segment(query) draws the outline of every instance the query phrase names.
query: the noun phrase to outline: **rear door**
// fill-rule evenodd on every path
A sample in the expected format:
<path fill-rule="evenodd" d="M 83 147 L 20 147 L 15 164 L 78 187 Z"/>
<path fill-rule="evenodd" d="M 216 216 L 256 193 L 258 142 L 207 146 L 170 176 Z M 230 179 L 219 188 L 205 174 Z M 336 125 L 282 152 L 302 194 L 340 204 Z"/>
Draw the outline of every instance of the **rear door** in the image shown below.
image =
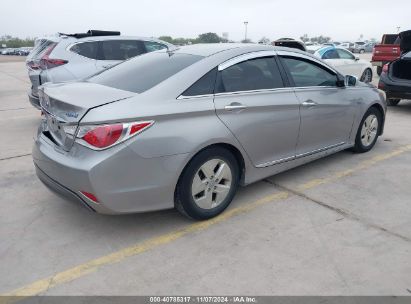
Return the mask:
<path fill-rule="evenodd" d="M 96 63 L 97 72 L 111 67 L 123 61 L 145 53 L 147 52 L 142 41 L 138 40 L 105 40 L 99 42 L 98 59 Z"/>
<path fill-rule="evenodd" d="M 348 142 L 354 118 L 354 106 L 350 98 L 352 97 L 348 89 L 344 87 L 337 87 L 337 77 L 336 73 L 320 63 L 311 59 L 310 57 L 298 54 L 292 54 L 285 52 L 279 52 L 283 64 L 286 69 L 295 89 L 295 93 L 300 103 L 301 123 L 299 138 L 296 152 L 297 156 L 304 156 L 325 149 L 338 146 Z"/>
<path fill-rule="evenodd" d="M 242 55 L 220 65 L 216 83 L 216 91 L 214 101 L 217 115 L 231 131 L 241 144 L 255 166 L 264 167 L 294 158 L 300 122 L 299 103 L 292 89 L 284 85 L 283 79 L 276 61 L 274 52 L 259 52 Z"/>

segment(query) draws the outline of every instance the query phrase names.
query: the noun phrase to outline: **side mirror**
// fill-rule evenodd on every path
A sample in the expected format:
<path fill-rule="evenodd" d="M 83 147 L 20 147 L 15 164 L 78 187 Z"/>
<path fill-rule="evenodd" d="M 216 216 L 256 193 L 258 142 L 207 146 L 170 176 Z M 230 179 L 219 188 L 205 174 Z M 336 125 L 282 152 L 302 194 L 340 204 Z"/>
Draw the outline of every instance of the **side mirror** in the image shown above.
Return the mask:
<path fill-rule="evenodd" d="M 359 61 L 360 60 L 359 56 L 355 56 L 355 61 Z"/>
<path fill-rule="evenodd" d="M 347 75 L 346 74 L 344 83 L 346 87 L 353 86 L 355 86 L 357 82 L 357 78 L 355 76 Z"/>

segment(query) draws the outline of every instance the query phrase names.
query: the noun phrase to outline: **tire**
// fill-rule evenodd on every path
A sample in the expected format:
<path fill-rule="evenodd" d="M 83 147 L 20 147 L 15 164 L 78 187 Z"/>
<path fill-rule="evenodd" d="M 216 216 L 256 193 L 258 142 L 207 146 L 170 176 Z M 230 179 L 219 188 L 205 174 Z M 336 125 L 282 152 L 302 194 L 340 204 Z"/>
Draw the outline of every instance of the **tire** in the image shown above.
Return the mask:
<path fill-rule="evenodd" d="M 360 79 L 360 81 L 367 83 L 372 82 L 373 77 L 372 70 L 370 68 L 366 68 L 363 73 Z"/>
<path fill-rule="evenodd" d="M 212 147 L 198 153 L 197 155 L 193 157 L 181 174 L 176 188 L 175 199 L 175 206 L 178 211 L 185 216 L 197 220 L 205 220 L 216 216 L 221 213 L 226 209 L 233 199 L 238 187 L 240 174 L 240 167 L 236 158 L 230 151 L 221 147 Z"/>
<path fill-rule="evenodd" d="M 364 49 L 360 49 L 359 53 L 361 54 L 365 53 L 365 50 Z"/>
<path fill-rule="evenodd" d="M 377 75 L 380 76 L 382 72 L 382 67 L 378 66 L 377 67 Z"/>
<path fill-rule="evenodd" d="M 361 121 L 357 132 L 355 141 L 355 145 L 353 149 L 355 153 L 362 153 L 370 151 L 374 146 L 379 136 L 382 125 L 382 116 L 381 112 L 377 109 L 372 106 L 365 114 Z M 377 124 L 375 126 L 375 119 Z"/>
<path fill-rule="evenodd" d="M 402 99 L 387 99 L 387 102 L 388 106 L 397 106 L 398 104 L 401 100 Z"/>

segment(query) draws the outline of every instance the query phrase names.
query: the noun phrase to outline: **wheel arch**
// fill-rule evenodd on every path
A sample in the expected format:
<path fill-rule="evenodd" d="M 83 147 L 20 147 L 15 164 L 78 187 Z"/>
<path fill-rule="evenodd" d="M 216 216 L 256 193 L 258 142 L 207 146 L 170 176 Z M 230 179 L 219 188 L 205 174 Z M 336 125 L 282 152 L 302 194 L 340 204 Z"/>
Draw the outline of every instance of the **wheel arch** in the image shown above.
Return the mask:
<path fill-rule="evenodd" d="M 369 108 L 369 109 L 374 108 L 378 110 L 380 112 L 382 120 L 382 125 L 379 131 L 379 134 L 377 135 L 382 135 L 383 133 L 383 131 L 385 123 L 385 117 L 384 113 L 385 113 L 383 108 L 379 103 L 376 103 L 372 104 Z"/>
<path fill-rule="evenodd" d="M 220 142 L 221 143 L 216 143 L 210 144 L 204 147 L 203 147 L 194 153 L 186 163 L 183 169 L 182 169 L 177 182 L 175 186 L 174 195 L 174 199 L 176 196 L 177 188 L 180 182 L 180 180 L 187 167 L 193 158 L 197 155 L 205 150 L 215 147 L 221 147 L 227 150 L 231 153 L 233 154 L 237 161 L 239 166 L 240 176 L 239 181 L 240 179 L 240 184 L 244 184 L 246 166 L 244 157 L 240 150 L 236 147 L 230 143 Z"/>

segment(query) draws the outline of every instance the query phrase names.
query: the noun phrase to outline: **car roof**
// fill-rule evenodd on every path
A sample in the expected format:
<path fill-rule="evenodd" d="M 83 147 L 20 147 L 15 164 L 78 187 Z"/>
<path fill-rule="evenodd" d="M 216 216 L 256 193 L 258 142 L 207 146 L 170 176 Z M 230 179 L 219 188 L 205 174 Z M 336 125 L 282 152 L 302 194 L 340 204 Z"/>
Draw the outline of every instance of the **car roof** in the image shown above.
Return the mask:
<path fill-rule="evenodd" d="M 218 53 L 231 50 L 233 51 L 237 50 L 240 54 L 245 48 L 250 52 L 256 51 L 271 50 L 277 50 L 281 48 L 270 45 L 257 44 L 243 43 L 211 43 L 209 44 L 196 44 L 178 47 L 172 51 L 176 53 L 195 55 L 206 57 L 211 56 Z"/>

